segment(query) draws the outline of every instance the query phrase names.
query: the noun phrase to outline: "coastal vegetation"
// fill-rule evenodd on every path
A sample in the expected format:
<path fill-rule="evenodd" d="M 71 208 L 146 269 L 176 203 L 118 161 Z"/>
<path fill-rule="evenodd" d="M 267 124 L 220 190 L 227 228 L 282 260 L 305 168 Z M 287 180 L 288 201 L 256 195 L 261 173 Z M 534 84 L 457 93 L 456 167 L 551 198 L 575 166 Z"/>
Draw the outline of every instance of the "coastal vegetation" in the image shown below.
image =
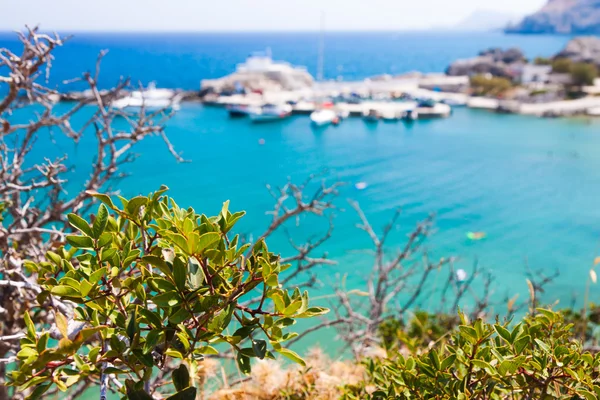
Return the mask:
<path fill-rule="evenodd" d="M 492 96 L 497 97 L 502 95 L 513 87 L 513 83 L 508 78 L 485 75 L 475 75 L 470 78 L 470 84 L 474 94 L 484 96 Z"/>
<path fill-rule="evenodd" d="M 226 201 L 218 215 L 209 217 L 168 197 L 166 186 L 146 196 L 118 196 L 123 164 L 134 160 L 130 150 L 141 140 L 158 135 L 176 161 L 184 161 L 168 140 L 163 128 L 170 115 L 168 111 L 130 113 L 107 106 L 129 82 L 121 81 L 110 91 L 98 90 L 101 56 L 95 70 L 81 77 L 94 97 L 57 110 L 54 91 L 42 84 L 61 39 L 32 30 L 20 35 L 24 51 L 18 55 L 2 49 L 0 71 L 10 71 L 0 80 L 8 89 L 0 104 L 1 142 L 0 217 L 0 398 L 43 398 L 60 395 L 71 400 L 89 391 L 103 399 L 111 393 L 131 399 L 233 399 L 544 398 L 596 398 L 600 393 L 596 336 L 597 308 L 557 313 L 544 307 L 543 290 L 557 276 L 538 271 L 528 271 L 529 298 L 492 299 L 494 277 L 475 263 L 470 273 L 457 269 L 454 257 L 433 257 L 423 247 L 435 228 L 433 214 L 416 225 L 396 251 L 393 239 L 402 212 L 395 210 L 382 230 L 373 227 L 357 202 L 350 201 L 360 229 L 371 241 L 374 258 L 363 288 L 348 288 L 344 275 L 334 282 L 328 302 L 309 300 L 308 293 L 316 284 L 315 268 L 333 263 L 321 249 L 331 236 L 338 182 L 331 184 L 315 176 L 300 184 L 290 181 L 279 188 L 270 187 L 275 203 L 267 229 L 255 241 L 235 229 L 244 212 L 231 212 Z M 75 143 L 88 135 L 96 141 L 96 153 L 89 156 L 88 180 L 78 190 L 68 192 L 69 153 L 53 159 L 38 150 L 52 134 L 62 134 Z M 290 254 L 268 246 L 270 235 L 309 217 L 329 219 L 329 226 L 321 235 L 299 244 L 291 240 Z M 346 358 L 340 362 L 314 350 L 305 355 L 289 348 L 326 332 L 337 337 Z M 482 89 L 499 94 L 513 85 L 507 78 L 475 76 Z M 35 118 L 24 123 L 13 116 L 25 107 L 36 107 Z M 300 318 L 314 322 L 294 329 Z M 590 284 L 596 281 L 595 269 L 590 269 Z M 471 235 L 477 241 L 486 235 Z"/>

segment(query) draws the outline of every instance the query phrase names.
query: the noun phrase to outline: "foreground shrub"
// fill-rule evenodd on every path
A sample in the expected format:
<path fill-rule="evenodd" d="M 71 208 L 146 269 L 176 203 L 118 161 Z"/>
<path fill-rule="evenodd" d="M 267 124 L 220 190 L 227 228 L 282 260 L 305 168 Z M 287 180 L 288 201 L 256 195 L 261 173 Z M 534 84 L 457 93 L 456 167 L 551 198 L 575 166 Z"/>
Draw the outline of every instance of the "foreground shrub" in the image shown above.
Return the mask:
<path fill-rule="evenodd" d="M 281 264 L 279 256 L 269 251 L 264 240 L 242 246 L 238 235 L 231 237 L 231 230 L 244 213 L 231 213 L 226 202 L 219 216 L 211 217 L 198 214 L 191 208 L 184 209 L 164 195 L 164 187 L 151 195 L 122 200 L 119 208 L 107 195 L 91 194 L 102 201 L 92 224 L 73 213 L 67 217 L 80 234 L 66 236 L 67 246 L 59 245 L 47 254 L 47 262 L 25 264 L 27 269 L 38 276 L 40 307 L 50 297 L 54 305 L 54 329 L 38 332 L 28 312 L 24 316 L 28 330 L 21 341 L 17 370 L 12 372 L 10 384 L 22 391 L 32 388 L 31 398 L 39 398 L 54 385 L 63 391 L 82 381 L 99 383 L 101 398 L 106 395 L 109 380 L 116 383 L 122 393 L 133 399 L 151 399 L 150 394 L 159 388 L 151 384 L 156 373 L 172 373 L 173 399 L 194 399 L 197 391 L 195 380 L 205 355 L 217 354 L 225 345 L 231 348 L 240 371 L 247 374 L 251 371 L 251 358 L 274 358 L 272 350 L 300 364 L 305 363 L 296 353 L 283 347 L 283 342 L 294 337 L 295 333 L 283 332 L 297 319 L 323 314 L 327 309 L 308 307 L 308 294 L 297 289 L 292 292 L 279 288 L 279 275 L 287 267 Z M 255 308 L 242 304 L 244 296 L 251 293 L 260 298 Z"/>
<path fill-rule="evenodd" d="M 469 324 L 461 314 L 461 324 L 448 341 L 435 344 L 430 350 L 415 356 L 404 356 L 398 351 L 391 352 L 389 358 L 365 361 L 369 378 L 359 385 L 348 386 L 345 398 L 350 399 L 550 399 L 597 399 L 600 394 L 600 381 L 598 371 L 600 356 L 584 351 L 580 342 L 573 339 L 572 325 L 564 323 L 561 314 L 538 308 L 539 314 L 511 327 L 507 324 L 490 324 L 479 320 Z"/>

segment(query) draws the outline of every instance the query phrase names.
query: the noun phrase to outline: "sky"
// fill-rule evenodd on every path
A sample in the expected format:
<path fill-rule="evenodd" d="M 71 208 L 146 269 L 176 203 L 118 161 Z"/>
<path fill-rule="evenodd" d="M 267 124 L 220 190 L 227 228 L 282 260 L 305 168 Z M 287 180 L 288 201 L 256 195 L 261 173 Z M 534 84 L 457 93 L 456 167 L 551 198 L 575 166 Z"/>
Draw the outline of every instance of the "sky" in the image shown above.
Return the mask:
<path fill-rule="evenodd" d="M 517 15 L 524 15 L 539 9 L 547 0 L 503 0 L 499 1 L 481 0 L 99 0 L 0 0 L 0 31 L 17 30 L 26 24 L 33 25 L 40 24 L 43 29 L 61 31 L 304 31 L 319 30 L 321 11 L 325 16 L 326 30 L 401 30 L 428 29 L 455 25 L 477 10 L 488 10 Z"/>

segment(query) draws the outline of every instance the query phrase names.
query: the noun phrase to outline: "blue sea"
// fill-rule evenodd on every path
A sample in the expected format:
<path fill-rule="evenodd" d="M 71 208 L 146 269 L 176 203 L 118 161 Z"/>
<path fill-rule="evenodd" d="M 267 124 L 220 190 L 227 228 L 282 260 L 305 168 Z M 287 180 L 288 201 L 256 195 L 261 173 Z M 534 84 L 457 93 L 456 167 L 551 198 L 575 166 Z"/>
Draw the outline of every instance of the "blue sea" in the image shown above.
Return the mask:
<path fill-rule="evenodd" d="M 222 109 L 187 103 L 167 125 L 167 133 L 174 145 L 192 163 L 176 163 L 158 137 L 143 141 L 134 150 L 140 157 L 126 169 L 131 175 L 118 185 L 127 197 L 151 191 L 166 183 L 178 203 L 211 215 L 219 211 L 223 200 L 231 200 L 230 209 L 248 211 L 239 231 L 257 236 L 268 226 L 273 201 L 265 185 L 284 185 L 289 177 L 299 183 L 311 174 L 326 170 L 328 181 L 347 181 L 337 200 L 334 236 L 321 249 L 339 264 L 314 270 L 322 286 L 312 291 L 324 303 L 332 285 L 340 285 L 346 275 L 347 289 L 363 289 L 372 264 L 369 237 L 355 227 L 359 220 L 346 201 L 356 199 L 376 230 L 380 231 L 398 206 L 403 213 L 389 240 L 390 252 L 398 248 L 418 221 L 436 212 L 436 232 L 425 244 L 430 258 L 458 256 L 457 267 L 470 272 L 474 263 L 495 277 L 492 296 L 498 303 L 493 310 L 501 314 L 507 309 L 503 299 L 518 294 L 527 299 L 526 268 L 561 273 L 541 298 L 568 307 L 574 299 L 581 304 L 589 269 L 600 252 L 600 123 L 585 119 L 550 120 L 457 108 L 449 119 L 418 121 L 412 125 L 382 123 L 369 125 L 358 119 L 348 119 L 339 126 L 313 131 L 307 117 L 293 117 L 280 123 L 254 125 L 245 120 L 230 120 Z M 131 76 L 134 82 L 156 82 L 159 87 L 198 89 L 200 80 L 227 75 L 252 52 L 270 47 L 274 58 L 305 66 L 315 75 L 319 35 L 314 33 L 79 34 L 57 52 L 49 84 L 56 85 L 92 68 L 99 50 L 110 49 L 102 64 L 101 84 L 108 88 L 122 76 Z M 355 80 L 383 73 L 397 74 L 410 71 L 441 72 L 454 59 L 469 57 L 486 48 L 520 46 L 529 58 L 553 55 L 565 45 L 569 37 L 504 35 L 499 33 L 391 32 L 383 33 L 326 33 L 325 78 Z M 94 149 L 92 138 L 86 138 L 75 148 L 58 139 L 36 154 L 40 157 L 69 152 L 75 168 L 70 186 L 74 192 L 85 179 Z M 289 226 L 289 232 L 300 240 L 323 231 L 325 222 L 307 217 L 299 227 Z M 272 237 L 270 248 L 290 252 L 286 235 Z M 468 231 L 484 231 L 487 239 L 473 243 L 465 237 Z M 428 295 L 417 305 L 433 311 L 436 297 Z M 9 34 L 1 34 L 0 46 L 16 47 Z M 440 286 L 447 277 L 445 271 L 431 281 Z M 369 185 L 361 192 L 353 187 L 359 181 Z M 590 300 L 600 300 L 594 286 Z"/>

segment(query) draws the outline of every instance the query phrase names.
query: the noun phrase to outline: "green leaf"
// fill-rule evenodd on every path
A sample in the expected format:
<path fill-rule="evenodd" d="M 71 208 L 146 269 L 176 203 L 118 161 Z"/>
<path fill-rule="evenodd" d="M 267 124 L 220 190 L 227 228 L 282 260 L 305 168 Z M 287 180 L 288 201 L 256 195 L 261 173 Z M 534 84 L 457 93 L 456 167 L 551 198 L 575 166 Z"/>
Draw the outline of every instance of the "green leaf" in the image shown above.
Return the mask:
<path fill-rule="evenodd" d="M 185 264 L 179 258 L 175 258 L 173 265 L 173 278 L 178 289 L 182 290 L 186 287 L 187 272 L 187 268 Z"/>
<path fill-rule="evenodd" d="M 205 346 L 203 346 L 196 349 L 195 352 L 201 354 L 215 355 L 219 354 L 218 349 L 217 351 L 214 347 L 207 345 Z"/>
<path fill-rule="evenodd" d="M 512 340 L 510 332 L 507 329 L 500 325 L 496 324 L 495 326 L 494 324 L 494 328 L 500 337 L 502 337 L 507 343 L 512 344 Z"/>
<path fill-rule="evenodd" d="M 329 313 L 330 310 L 328 308 L 320 307 L 311 307 L 301 314 L 296 315 L 295 318 L 311 318 L 317 316 L 323 315 Z"/>
<path fill-rule="evenodd" d="M 55 313 L 55 322 L 58 329 L 61 333 L 64 338 L 68 338 L 68 323 L 67 319 L 64 315 L 57 311 Z"/>
<path fill-rule="evenodd" d="M 236 361 L 239 368 L 239 369 L 243 374 L 248 375 L 251 373 L 251 365 L 250 358 L 238 352 L 236 356 Z"/>
<path fill-rule="evenodd" d="M 461 325 L 460 327 L 459 325 L 459 330 L 463 338 L 472 343 L 475 343 L 477 340 L 477 333 L 475 329 L 470 326 L 466 325 Z"/>
<path fill-rule="evenodd" d="M 63 285 L 59 285 L 54 287 L 51 289 L 51 294 L 62 297 L 81 297 L 81 295 L 79 291 L 74 288 L 70 286 Z"/>
<path fill-rule="evenodd" d="M 25 325 L 26 323 L 27 331 L 27 335 L 30 339 L 35 340 L 36 336 L 36 331 L 35 326 L 27 310 L 25 310 L 23 314 Z"/>
<path fill-rule="evenodd" d="M 264 359 L 267 349 L 267 344 L 265 340 L 259 339 L 257 339 L 252 341 L 252 348 L 254 352 L 254 353 L 260 360 Z"/>
<path fill-rule="evenodd" d="M 138 216 L 137 214 L 140 208 L 148 203 L 148 198 L 142 196 L 138 196 L 129 200 L 127 206 L 127 211 L 129 215 L 135 218 Z"/>
<path fill-rule="evenodd" d="M 197 260 L 191 257 L 188 260 L 188 267 L 190 275 L 190 280 L 192 288 L 196 289 L 202 286 L 202 284 L 206 281 L 205 277 L 204 272 L 201 267 Z"/>
<path fill-rule="evenodd" d="M 446 358 L 441 362 L 441 366 L 440 368 L 442 371 L 447 369 L 454 364 L 454 363 L 456 359 L 456 354 L 452 354 Z"/>
<path fill-rule="evenodd" d="M 169 322 L 173 324 L 178 324 L 190 318 L 190 313 L 184 308 L 182 308 L 170 316 L 169 317 Z"/>
<path fill-rule="evenodd" d="M 107 275 L 107 271 L 106 267 L 103 267 L 99 269 L 91 274 L 89 280 L 92 284 L 96 283 L 101 281 L 101 278 L 105 277 L 106 273 Z"/>
<path fill-rule="evenodd" d="M 108 211 L 105 205 L 101 204 L 100 206 L 92 227 L 92 236 L 96 239 L 100 238 L 101 235 L 104 231 L 106 227 L 108 220 Z"/>
<path fill-rule="evenodd" d="M 133 341 L 133 339 L 138 329 L 136 318 L 137 311 L 137 307 L 135 307 L 131 313 L 129 319 L 127 326 L 127 334 L 131 341 Z"/>
<path fill-rule="evenodd" d="M 126 380 L 126 388 L 127 398 L 130 400 L 153 400 L 153 397 L 147 393 L 143 390 L 141 390 L 135 389 L 133 381 L 129 380 Z"/>
<path fill-rule="evenodd" d="M 499 364 L 498 368 L 498 372 L 503 376 L 507 374 L 514 374 L 517 370 L 520 364 L 512 360 L 504 360 Z"/>
<path fill-rule="evenodd" d="M 189 250 L 193 250 L 194 253 L 198 254 L 213 244 L 220 240 L 220 234 L 215 232 L 210 232 L 204 234 L 200 236 L 199 241 L 195 248 Z"/>
<path fill-rule="evenodd" d="M 195 400 L 196 396 L 197 388 L 195 387 L 189 387 L 171 396 L 166 399 L 167 400 Z"/>
<path fill-rule="evenodd" d="M 85 235 L 89 236 L 93 236 L 92 230 L 89 225 L 87 221 L 75 214 L 71 213 L 67 215 L 68 223 L 69 221 L 70 225 L 77 229 Z"/>
<path fill-rule="evenodd" d="M 476 359 L 472 359 L 474 360 L 471 360 L 472 364 L 480 368 L 484 369 L 488 371 L 488 373 L 495 374 L 497 373 L 496 369 L 491 365 L 485 361 Z"/>
<path fill-rule="evenodd" d="M 517 354 L 520 354 L 526 346 L 530 343 L 531 339 L 530 335 L 525 335 L 514 342 L 515 349 Z"/>
<path fill-rule="evenodd" d="M 597 400 L 597 396 L 595 394 L 584 389 L 579 389 L 578 388 L 577 393 L 582 396 L 587 400 Z"/>
<path fill-rule="evenodd" d="M 142 307 L 142 308 L 139 309 L 139 313 L 147 320 L 146 323 L 152 325 L 154 329 L 158 329 L 162 327 L 162 321 L 160 317 L 154 312 L 150 310 L 146 309 Z"/>
<path fill-rule="evenodd" d="M 173 243 L 187 254 L 190 254 L 190 251 L 187 240 L 185 237 L 180 234 L 176 233 L 170 233 L 168 237 Z"/>
<path fill-rule="evenodd" d="M 92 249 L 94 246 L 92 238 L 85 236 L 66 235 L 67 244 L 68 242 L 72 247 L 79 248 L 85 248 Z"/>
<path fill-rule="evenodd" d="M 533 340 L 537 343 L 536 344 L 546 353 L 551 355 L 550 348 L 547 344 L 537 338 Z"/>
<path fill-rule="evenodd" d="M 177 392 L 179 392 L 186 388 L 190 386 L 190 377 L 189 372 L 186 366 L 182 362 L 179 367 L 172 372 L 172 380 L 174 385 Z"/>
<path fill-rule="evenodd" d="M 115 207 L 110 198 L 110 197 L 105 194 L 102 194 L 95 191 L 94 191 L 89 190 L 85 193 L 99 200 L 110 208 L 115 210 Z"/>
<path fill-rule="evenodd" d="M 173 307 L 179 305 L 182 301 L 182 300 L 178 293 L 174 291 L 169 291 L 171 292 L 166 292 L 151 298 L 152 302 L 158 306 L 163 307 Z"/>
<path fill-rule="evenodd" d="M 143 257 L 142 258 L 142 262 L 144 262 L 156 267 L 164 274 L 168 276 L 172 276 L 172 272 L 171 269 L 164 260 L 160 257 L 153 255 L 147 255 Z"/>
<path fill-rule="evenodd" d="M 84 279 L 81 280 L 80 285 L 81 297 L 86 297 L 89 293 L 93 287 L 94 285 L 91 284 L 91 283 Z"/>
<path fill-rule="evenodd" d="M 34 400 L 41 399 L 43 394 L 50 388 L 52 384 L 50 383 L 45 383 L 47 384 L 42 384 L 37 386 L 31 393 L 27 398 L 29 400 Z"/>
<path fill-rule="evenodd" d="M 277 352 L 287 358 L 303 366 L 307 366 L 305 362 L 298 354 L 293 351 L 286 348 L 279 348 L 281 349 L 276 349 Z"/>
<path fill-rule="evenodd" d="M 154 348 L 158 342 L 159 337 L 161 332 L 159 330 L 153 329 L 155 330 L 152 330 L 146 335 L 144 344 L 143 349 L 143 353 L 147 354 L 151 352 Z M 140 310 L 140 314 L 142 314 L 142 310 Z"/>

